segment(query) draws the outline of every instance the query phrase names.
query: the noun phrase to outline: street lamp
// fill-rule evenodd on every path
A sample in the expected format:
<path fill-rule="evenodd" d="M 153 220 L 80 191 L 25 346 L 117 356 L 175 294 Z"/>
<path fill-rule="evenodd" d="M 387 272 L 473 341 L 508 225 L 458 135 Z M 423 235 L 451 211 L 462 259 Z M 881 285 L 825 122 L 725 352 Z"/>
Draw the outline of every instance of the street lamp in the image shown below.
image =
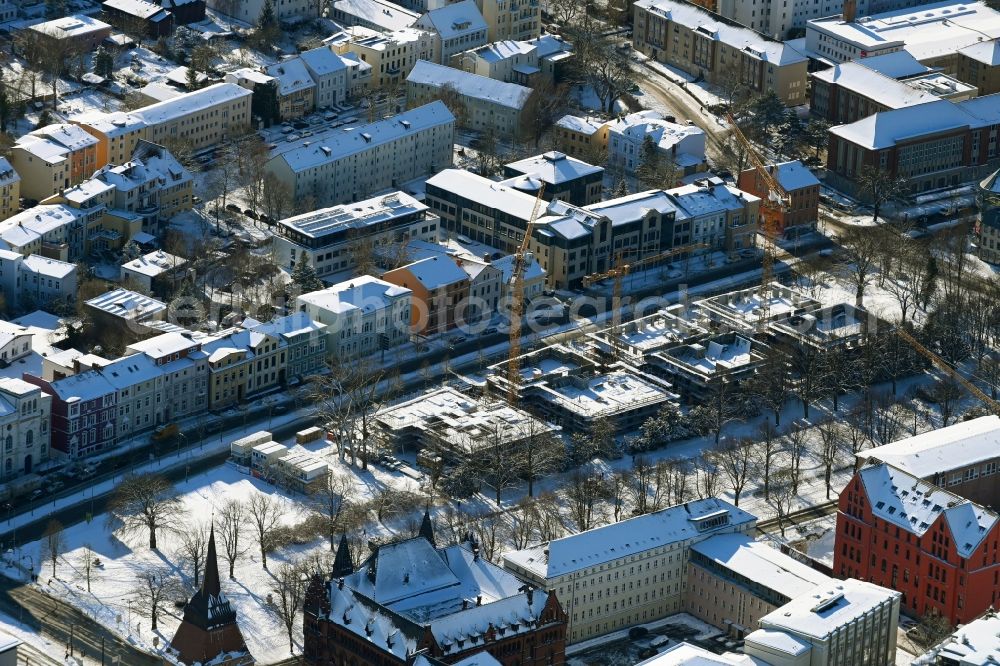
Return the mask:
<path fill-rule="evenodd" d="M 177 456 L 179 459 L 181 446 L 180 447 L 181 438 L 183 438 L 185 447 L 186 449 L 189 444 L 188 439 L 185 433 L 179 431 L 178 433 Z"/>

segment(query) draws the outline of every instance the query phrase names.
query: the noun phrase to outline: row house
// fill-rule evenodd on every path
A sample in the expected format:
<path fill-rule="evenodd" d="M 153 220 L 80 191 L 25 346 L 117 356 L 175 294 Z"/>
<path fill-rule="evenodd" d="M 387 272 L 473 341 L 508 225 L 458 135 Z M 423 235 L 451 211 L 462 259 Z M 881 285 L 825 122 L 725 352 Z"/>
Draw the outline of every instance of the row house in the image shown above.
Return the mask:
<path fill-rule="evenodd" d="M 91 176 L 96 169 L 104 165 L 98 162 L 98 140 L 77 126 L 63 123 L 50 125 L 32 131 L 18 138 L 10 152 L 10 162 L 21 178 L 21 196 L 36 200 L 40 200 L 78 183 Z"/>
<path fill-rule="evenodd" d="M 436 35 L 428 31 L 407 27 L 388 33 L 384 33 L 359 26 L 354 26 L 346 29 L 349 38 L 331 46 L 341 55 L 350 54 L 371 66 L 371 86 L 378 89 L 396 86 L 404 80 L 418 60 L 438 61 L 435 54 Z"/>
<path fill-rule="evenodd" d="M 52 397 L 37 386 L 18 378 L 1 378 L 0 383 L 0 440 L 3 462 L 0 478 L 6 480 L 21 474 L 30 474 L 38 464 L 46 462 L 50 456 L 49 439 Z"/>
<path fill-rule="evenodd" d="M 207 0 L 207 7 L 219 13 L 244 22 L 250 25 L 256 25 L 267 0 L 242 0 L 235 2 L 228 0 Z M 279 21 L 300 18 L 318 18 L 320 5 L 313 0 L 282 0 L 271 4 L 275 16 Z"/>
<path fill-rule="evenodd" d="M 51 408 L 50 443 L 52 450 L 72 459 L 94 454 L 113 448 L 117 442 L 117 389 L 97 369 L 51 381 L 26 373 L 21 376 L 24 381 L 39 387 L 51 397 Z"/>
<path fill-rule="evenodd" d="M 386 272 L 382 277 L 385 281 L 410 290 L 412 294 L 410 325 L 415 333 L 429 335 L 443 332 L 469 320 L 463 305 L 468 303 L 471 281 L 470 274 L 449 257 L 429 257 Z"/>
<path fill-rule="evenodd" d="M 20 210 L 20 187 L 21 177 L 7 158 L 0 158 L 0 221 L 1 221 L 11 216 Z"/>
<path fill-rule="evenodd" d="M 496 39 L 489 39 L 489 28 L 474 0 L 461 0 L 454 3 L 440 6 L 429 11 L 412 23 L 413 27 L 434 33 L 437 37 L 434 51 L 438 58 L 435 62 L 439 64 L 449 63 L 452 56 L 467 50 L 478 47 Z"/>
<path fill-rule="evenodd" d="M 676 67 L 689 74 L 717 84 L 733 80 L 759 93 L 774 92 L 787 106 L 799 106 L 807 101 L 806 85 L 808 58 L 788 44 L 771 39 L 740 24 L 681 0 L 638 0 L 634 5 L 633 45 L 635 49 L 659 62 Z"/>
<path fill-rule="evenodd" d="M 955 187 L 978 178 L 983 178 L 1000 163 L 997 138 L 1000 131 L 1000 93 L 957 102 L 942 99 L 924 104 L 876 113 L 855 122 L 830 128 L 828 136 L 827 165 L 829 183 L 843 191 L 863 198 L 868 195 L 857 185 L 857 175 L 867 166 L 906 180 L 912 193 Z"/>

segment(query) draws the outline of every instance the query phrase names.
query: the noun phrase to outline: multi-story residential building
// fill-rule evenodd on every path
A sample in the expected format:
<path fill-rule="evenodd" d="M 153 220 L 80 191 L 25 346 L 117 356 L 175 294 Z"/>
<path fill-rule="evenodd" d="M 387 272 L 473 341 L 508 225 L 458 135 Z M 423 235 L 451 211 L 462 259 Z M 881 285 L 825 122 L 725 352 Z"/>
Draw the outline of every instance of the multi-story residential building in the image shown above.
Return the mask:
<path fill-rule="evenodd" d="M 454 3 L 440 6 L 427 12 L 413 23 L 413 27 L 437 33 L 437 43 L 435 52 L 439 59 L 435 62 L 443 65 L 450 62 L 452 56 L 472 48 L 476 48 L 494 40 L 489 38 L 489 28 L 474 0 L 461 0 Z"/>
<path fill-rule="evenodd" d="M 412 25 L 420 18 L 420 14 L 416 13 L 387 0 L 335 0 L 332 4 L 332 18 L 340 24 L 345 26 L 366 28 L 381 33 L 389 33 L 405 29 Z"/>
<path fill-rule="evenodd" d="M 505 184 L 529 194 L 536 194 L 540 184 L 544 183 L 543 198 L 548 201 L 558 199 L 577 206 L 584 206 L 598 202 L 602 199 L 604 169 L 566 155 L 557 151 L 551 151 L 506 164 L 504 168 Z"/>
<path fill-rule="evenodd" d="M 812 80 L 810 110 L 815 114 L 833 123 L 850 123 L 878 112 L 922 104 L 943 98 L 958 101 L 976 96 L 977 88 L 938 72 L 922 72 L 918 75 L 901 78 L 889 76 L 866 66 L 866 58 L 858 61 L 847 62 L 810 74 Z"/>
<path fill-rule="evenodd" d="M 423 335 L 431 335 L 443 332 L 461 323 L 465 309 L 463 305 L 470 295 L 470 276 L 449 257 L 429 257 L 386 272 L 382 275 L 385 281 L 412 291 L 410 324 L 413 332 Z"/>
<path fill-rule="evenodd" d="M 958 628 L 947 637 L 911 662 L 912 666 L 988 666 L 997 660 L 997 655 L 1000 651 L 1000 614 L 995 610 L 991 609 L 978 618 Z"/>
<path fill-rule="evenodd" d="M 773 219 L 766 219 L 762 210 L 759 226 L 780 234 L 788 227 L 815 223 L 818 219 L 820 182 L 810 170 L 797 160 L 767 166 L 767 171 L 789 195 L 790 200 L 785 207 L 774 208 Z M 761 198 L 769 197 L 769 189 L 756 169 L 748 169 L 739 174 L 737 185 L 739 189 Z"/>
<path fill-rule="evenodd" d="M 75 14 L 25 27 L 25 30 L 44 39 L 53 42 L 53 47 L 58 49 L 62 52 L 71 51 L 82 53 L 93 50 L 106 38 L 112 33 L 112 26 L 85 14 Z"/>
<path fill-rule="evenodd" d="M 386 666 L 436 666 L 446 663 L 459 665 L 544 666 L 565 664 L 566 616 L 555 593 L 536 590 L 481 556 L 479 544 L 473 540 L 442 548 L 436 547 L 429 516 L 425 516 L 418 537 L 381 545 L 355 570 L 346 540 L 342 540 L 330 580 L 316 574 L 308 586 L 304 606 L 304 655 L 308 663 L 320 666 L 348 663 L 380 664 Z M 413 660 L 416 650 L 423 652 Z"/>
<path fill-rule="evenodd" d="M 272 242 L 275 263 L 292 271 L 305 258 L 321 279 L 338 273 L 351 274 L 362 263 L 372 261 L 374 253 L 383 252 L 402 254 L 408 241 L 414 239 L 436 241 L 439 234 L 440 220 L 429 212 L 428 207 L 404 192 L 397 192 L 347 205 L 335 206 L 280 220 L 277 233 Z"/>
<path fill-rule="evenodd" d="M 8 365 L 32 354 L 32 332 L 23 326 L 0 320 L 0 361 Z"/>
<path fill-rule="evenodd" d="M 693 303 L 699 314 L 707 320 L 707 326 L 712 329 L 735 330 L 747 335 L 753 335 L 762 322 L 773 322 L 782 320 L 791 315 L 803 315 L 819 311 L 822 306 L 821 302 L 794 288 L 783 285 L 776 281 L 764 288 L 760 287 L 748 288 L 724 293 L 698 300 Z M 761 311 L 765 304 L 767 309 L 766 317 Z"/>
<path fill-rule="evenodd" d="M 327 367 L 327 347 L 328 337 L 325 325 L 303 312 L 296 312 L 265 323 L 244 322 L 243 326 L 252 333 L 279 337 L 284 343 L 284 372 L 282 380 L 285 385 L 300 384 L 309 377 L 322 373 Z"/>
<path fill-rule="evenodd" d="M 38 386 L 16 378 L 0 378 L 0 418 L 3 466 L 0 472 L 0 479 L 7 480 L 19 475 L 31 473 L 36 466 L 50 459 L 50 424 L 52 397 Z"/>
<path fill-rule="evenodd" d="M 661 374 L 667 377 L 689 404 L 698 404 L 726 399 L 725 392 L 752 378 L 758 369 L 765 361 L 766 346 L 749 335 L 731 331 L 678 346 L 650 355 L 648 361 Z"/>
<path fill-rule="evenodd" d="M 242 0 L 235 2 L 228 0 L 207 0 L 207 7 L 215 11 L 251 25 L 255 25 L 267 0 Z M 320 5 L 313 0 L 282 0 L 272 4 L 275 16 L 279 21 L 295 18 L 317 18 Z"/>
<path fill-rule="evenodd" d="M 455 91 L 462 109 L 455 121 L 459 126 L 484 132 L 493 131 L 502 137 L 516 139 L 530 136 L 532 125 L 533 90 L 521 85 L 499 81 L 467 72 L 421 60 L 416 63 L 407 77 L 407 101 L 410 107 L 428 103 L 440 98 L 445 86 Z"/>
<path fill-rule="evenodd" d="M 580 117 L 566 114 L 553 125 L 553 132 L 558 150 L 574 157 L 595 162 L 600 161 L 594 157 L 605 155 L 607 150 L 610 121 L 592 117 Z"/>
<path fill-rule="evenodd" d="M 268 76 L 273 77 L 277 84 L 277 90 L 279 110 L 279 119 L 284 120 L 292 120 L 311 113 L 315 108 L 315 98 L 316 84 L 305 65 L 302 58 L 295 57 L 264 67 L 263 72 Z"/>
<path fill-rule="evenodd" d="M 831 584 L 834 580 L 819 571 L 784 554 L 767 542 L 758 541 L 744 533 L 718 535 L 692 545 L 686 574 L 685 611 L 737 638 L 741 638 L 757 628 L 761 619 L 799 596 L 807 594 L 819 586 Z"/>
<path fill-rule="evenodd" d="M 504 272 L 498 267 L 487 261 L 467 258 L 458 256 L 451 259 L 467 274 L 469 281 L 469 292 L 457 315 L 459 326 L 488 320 L 497 313 L 500 299 L 504 291 L 502 283 Z"/>
<path fill-rule="evenodd" d="M 837 664 L 850 664 L 858 666 L 887 666 L 896 663 L 896 645 L 901 593 L 861 580 L 850 579 L 830 582 L 796 598 L 760 619 L 760 628 L 744 637 L 744 654 L 770 664 L 809 664 L 815 666 L 833 666 Z"/>
<path fill-rule="evenodd" d="M 997 506 L 1000 502 L 1000 493 L 995 476 L 1000 470 L 1000 453 L 995 446 L 996 438 L 1000 433 L 1000 416 L 990 415 L 958 423 L 863 451 L 857 455 L 856 468 L 860 469 L 866 461 L 886 463 L 964 498 L 985 506 Z"/>
<path fill-rule="evenodd" d="M 74 459 L 112 448 L 116 443 L 117 403 L 117 389 L 97 371 L 91 371 L 51 381 L 26 373 L 21 376 L 24 381 L 39 387 L 51 397 L 51 422 L 50 445 L 53 452 Z"/>
<path fill-rule="evenodd" d="M 351 86 L 352 75 L 356 75 L 359 68 L 358 63 L 351 59 L 343 57 L 327 46 L 322 46 L 302 52 L 298 57 L 302 62 L 315 84 L 314 93 L 314 107 L 323 109 L 343 102 L 348 96 Z"/>
<path fill-rule="evenodd" d="M 0 238 L 9 250 L 27 256 L 35 253 L 65 261 L 77 261 L 84 256 L 85 242 L 85 231 L 88 225 L 99 221 L 103 212 L 99 209 L 92 211 L 80 210 L 64 204 L 43 204 L 16 214 L 0 223 Z"/>
<path fill-rule="evenodd" d="M 349 128 L 339 128 L 311 137 L 309 142 L 282 145 L 274 149 L 266 167 L 268 172 L 287 185 L 297 203 L 306 209 L 357 201 L 373 192 L 399 186 L 421 175 L 438 171 L 451 165 L 453 156 L 455 118 L 440 100 L 380 121 Z"/>
<path fill-rule="evenodd" d="M 862 16 L 926 4 L 924 0 L 824 0 L 820 2 L 804 0 L 778 3 L 767 0 L 761 4 L 747 5 L 736 0 L 719 0 L 713 10 L 727 18 L 771 36 L 776 39 L 787 39 L 794 34 L 802 35 L 808 21 L 850 12 L 854 12 Z"/>
<path fill-rule="evenodd" d="M 494 42 L 453 55 L 449 63 L 451 67 L 492 79 L 529 86 L 539 71 L 537 66 L 538 58 L 536 46 L 527 41 L 504 40 Z"/>
<path fill-rule="evenodd" d="M 175 26 L 175 21 L 172 12 L 166 10 L 157 3 L 150 2 L 146 0 L 104 0 L 101 4 L 103 16 L 113 25 L 143 26 L 146 36 L 152 39 L 170 36 Z"/>
<path fill-rule="evenodd" d="M 206 0 L 157 0 L 157 4 L 173 13 L 176 25 L 185 25 L 201 21 L 205 19 L 206 11 Z"/>
<path fill-rule="evenodd" d="M 773 40 L 739 24 L 691 4 L 677 0 L 638 0 L 634 5 L 633 45 L 636 49 L 658 61 L 678 68 L 694 76 L 701 76 L 713 83 L 733 81 L 761 93 L 772 91 L 788 106 L 797 106 L 807 101 L 807 57 L 788 44 Z"/>
<path fill-rule="evenodd" d="M 303 294 L 296 298 L 295 307 L 326 327 L 328 355 L 338 363 L 367 357 L 396 347 L 410 338 L 411 305 L 412 291 L 373 277 L 365 275 L 322 290 Z"/>
<path fill-rule="evenodd" d="M 705 157 L 705 132 L 697 126 L 680 124 L 666 120 L 658 111 L 644 110 L 620 118 L 609 123 L 607 129 L 608 164 L 612 168 L 632 175 L 642 166 L 643 148 L 647 137 L 651 140 L 664 162 L 676 167 L 678 181 L 682 176 L 707 170 L 707 163 Z M 672 186 L 677 183 L 663 183 Z"/>
<path fill-rule="evenodd" d="M 287 344 L 275 331 L 260 331 L 241 328 L 222 332 L 202 341 L 201 350 L 208 357 L 208 407 L 214 410 L 226 408 L 283 386 L 286 380 Z"/>
<path fill-rule="evenodd" d="M 979 184 L 977 190 L 977 200 L 980 210 L 980 221 L 977 242 L 979 256 L 985 261 L 995 264 L 1000 264 L 1000 170 L 993 173 Z"/>
<path fill-rule="evenodd" d="M 539 37 L 542 25 L 541 14 L 541 3 L 536 0 L 475 0 L 477 5 L 488 27 L 488 40 L 494 42 L 505 40 L 529 40 Z"/>
<path fill-rule="evenodd" d="M 13 257 L 5 253 L 0 262 L 4 283 L 8 278 L 8 273 L 14 273 L 15 288 L 4 294 L 9 296 L 6 305 L 26 309 L 48 306 L 70 306 L 76 301 L 77 285 L 77 264 L 61 261 L 36 254 Z M 15 285 L 19 279 L 20 285 Z"/>
<path fill-rule="evenodd" d="M 856 178 L 863 167 L 869 166 L 906 180 L 912 193 L 957 186 L 985 176 L 1000 164 L 1000 150 L 997 142 L 991 140 L 1000 130 L 1000 93 L 954 103 L 948 100 L 939 100 L 915 106 L 881 112 L 852 123 L 830 128 L 827 154 L 827 183 L 863 199 L 868 195 L 857 186 Z"/>
<path fill-rule="evenodd" d="M 371 84 L 373 88 L 382 88 L 393 87 L 402 83 L 418 60 L 436 61 L 437 57 L 434 50 L 436 36 L 429 32 L 412 28 L 406 28 L 388 33 L 381 33 L 361 26 L 347 29 L 350 38 L 335 45 L 337 52 L 341 54 L 351 53 L 371 66 L 372 77 Z"/>
<path fill-rule="evenodd" d="M 85 131 L 98 139 L 97 152 L 97 163 L 102 166 L 108 164 L 123 164 L 129 160 L 139 141 L 146 138 L 147 127 L 145 120 L 135 114 L 120 111 L 108 113 L 93 112 L 73 117 L 72 122 L 78 125 Z"/>
<path fill-rule="evenodd" d="M 722 500 L 707 497 L 551 541 L 531 548 L 505 553 L 503 563 L 505 568 L 541 588 L 559 596 L 568 619 L 567 638 L 570 644 L 632 625 L 649 622 L 683 611 L 685 580 L 691 545 L 712 536 L 727 533 L 755 533 L 756 517 Z"/>
<path fill-rule="evenodd" d="M 14 214 L 20 209 L 20 185 L 21 177 L 6 158 L 0 157 L 0 222 Z"/>
<path fill-rule="evenodd" d="M 958 50 L 956 78 L 961 81 L 976 87 L 980 95 L 989 95 L 1000 92 L 1000 40 L 993 39 L 972 44 Z"/>
<path fill-rule="evenodd" d="M 21 196 L 37 200 L 42 199 L 80 182 L 91 175 L 100 165 L 97 159 L 97 139 L 73 124 L 53 124 L 30 132 L 18 138 L 11 150 L 10 162 L 21 178 Z"/>
<path fill-rule="evenodd" d="M 988 608 L 995 605 L 1000 587 L 993 583 L 1000 574 L 996 546 L 1000 541 L 1000 517 L 994 512 L 889 464 L 874 461 L 858 470 L 840 494 L 834 555 L 834 572 L 839 575 L 861 578 L 902 592 L 901 605 L 915 617 L 936 612 L 953 624 L 971 621 Z"/>
<path fill-rule="evenodd" d="M 592 431 L 593 424 L 599 420 L 607 420 L 616 432 L 631 432 L 669 403 L 674 403 L 678 397 L 667 382 L 623 362 L 606 363 L 593 360 L 562 345 L 553 345 L 524 355 L 518 360 L 522 377 L 515 388 L 509 385 L 506 362 L 489 367 L 487 380 L 501 396 L 513 389 L 518 395 L 519 403 L 546 420 L 561 427 L 569 433 L 584 433 Z"/>
<path fill-rule="evenodd" d="M 958 52 L 966 47 L 1000 37 L 1000 13 L 981 2 L 962 3 L 956 0 L 947 0 L 921 6 L 918 14 L 911 8 L 892 9 L 860 16 L 846 2 L 843 14 L 812 19 L 807 22 L 805 50 L 812 58 L 833 64 L 905 50 L 920 62 L 930 67 L 940 68 L 944 73 L 953 76 L 957 74 Z M 974 81 L 966 82 L 976 86 Z"/>
<path fill-rule="evenodd" d="M 146 293 L 150 293 L 160 298 L 169 298 L 173 293 L 189 269 L 187 260 L 181 257 L 167 253 L 161 250 L 157 250 L 122 264 L 120 270 L 121 282 L 132 289 L 140 289 Z"/>

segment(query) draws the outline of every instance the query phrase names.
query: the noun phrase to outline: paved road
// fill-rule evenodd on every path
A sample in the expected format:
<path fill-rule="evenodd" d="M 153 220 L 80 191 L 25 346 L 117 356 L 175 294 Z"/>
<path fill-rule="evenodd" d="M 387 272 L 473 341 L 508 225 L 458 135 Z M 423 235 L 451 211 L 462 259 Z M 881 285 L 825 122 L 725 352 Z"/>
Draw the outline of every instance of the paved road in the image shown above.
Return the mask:
<path fill-rule="evenodd" d="M 715 116 L 700 108 L 700 104 L 679 86 L 661 74 L 641 63 L 635 63 L 635 71 L 640 87 L 650 95 L 656 98 L 666 106 L 674 111 L 680 123 L 682 117 L 694 121 L 696 125 L 706 132 L 706 154 L 715 161 L 720 158 L 724 139 L 730 133 L 728 127 L 718 123 Z"/>

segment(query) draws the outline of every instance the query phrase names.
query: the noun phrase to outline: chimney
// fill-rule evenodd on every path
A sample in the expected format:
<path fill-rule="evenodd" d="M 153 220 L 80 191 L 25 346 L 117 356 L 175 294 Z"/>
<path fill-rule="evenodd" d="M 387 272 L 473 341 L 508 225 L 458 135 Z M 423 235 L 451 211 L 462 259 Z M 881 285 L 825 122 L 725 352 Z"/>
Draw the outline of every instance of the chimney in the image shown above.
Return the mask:
<path fill-rule="evenodd" d="M 844 0 L 842 15 L 843 22 L 851 23 L 855 21 L 857 10 L 857 4 L 856 0 Z"/>
<path fill-rule="evenodd" d="M 526 590 L 527 602 L 529 606 L 533 604 L 533 594 L 534 590 L 533 586 L 528 586 Z"/>
<path fill-rule="evenodd" d="M 481 606 L 482 604 L 482 597 L 481 595 L 477 595 L 476 602 L 476 606 Z"/>

